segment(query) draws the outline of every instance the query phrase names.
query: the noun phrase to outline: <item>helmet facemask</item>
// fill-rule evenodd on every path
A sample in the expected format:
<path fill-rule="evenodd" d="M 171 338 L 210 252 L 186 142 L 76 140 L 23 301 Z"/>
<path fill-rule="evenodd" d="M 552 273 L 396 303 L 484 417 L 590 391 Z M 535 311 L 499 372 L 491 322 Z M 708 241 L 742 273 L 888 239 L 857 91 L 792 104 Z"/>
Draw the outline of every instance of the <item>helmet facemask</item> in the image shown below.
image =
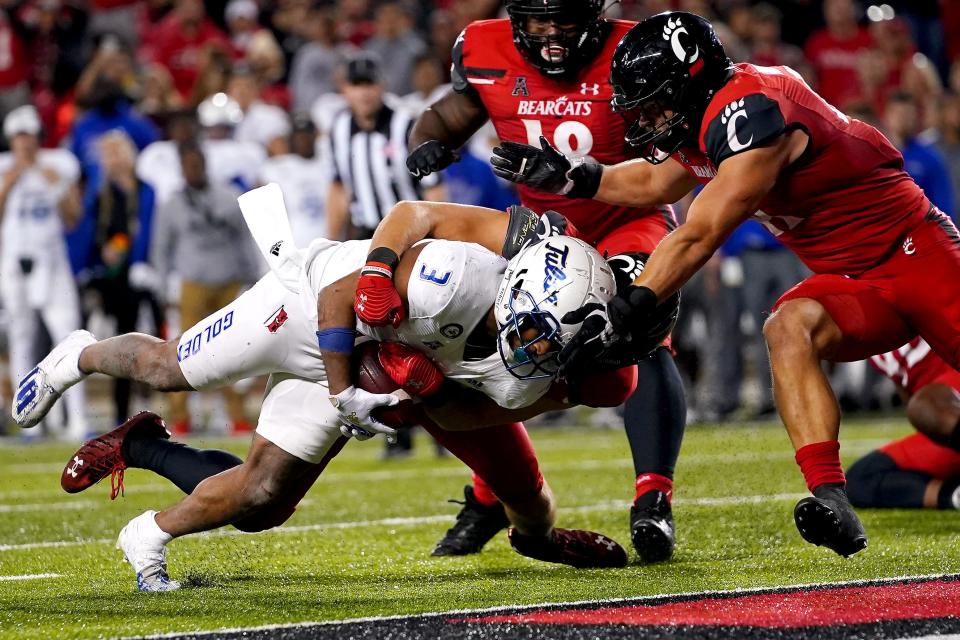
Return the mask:
<path fill-rule="evenodd" d="M 584 63 L 593 57 L 601 39 L 603 23 L 600 19 L 601 5 L 594 0 L 571 0 L 566 3 L 511 2 L 507 7 L 511 22 L 515 44 L 524 57 L 540 71 L 549 76 L 570 76 L 578 73 Z"/>
<path fill-rule="evenodd" d="M 688 141 L 691 134 L 690 122 L 695 119 L 688 117 L 686 111 L 679 108 L 681 101 L 671 81 L 667 80 L 647 96 L 631 99 L 615 92 L 610 106 L 624 119 L 626 126 L 625 141 L 631 146 L 640 149 L 639 156 L 653 164 L 658 164 L 664 161 Z"/>
<path fill-rule="evenodd" d="M 507 306 L 510 315 L 506 322 L 500 324 L 497 343 L 501 358 L 508 372 L 520 379 L 554 378 L 559 367 L 557 360 L 557 356 L 562 346 L 559 341 L 561 326 L 558 320 L 550 313 L 541 309 L 531 293 L 519 288 L 512 288 L 508 294 Z M 534 346 L 544 339 L 551 344 L 544 354 L 537 354 Z"/>

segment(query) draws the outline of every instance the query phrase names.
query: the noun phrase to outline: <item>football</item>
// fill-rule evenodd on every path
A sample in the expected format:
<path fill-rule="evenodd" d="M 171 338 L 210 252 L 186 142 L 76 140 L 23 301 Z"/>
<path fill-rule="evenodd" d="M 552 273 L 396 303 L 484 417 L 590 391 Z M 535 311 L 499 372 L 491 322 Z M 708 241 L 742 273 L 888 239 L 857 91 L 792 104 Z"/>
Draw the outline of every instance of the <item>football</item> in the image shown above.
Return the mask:
<path fill-rule="evenodd" d="M 371 393 L 392 393 L 401 388 L 389 375 L 382 366 L 379 359 L 380 343 L 368 340 L 357 347 L 351 359 L 351 378 L 356 386 Z M 393 428 L 407 428 L 415 426 L 416 422 L 413 416 L 413 402 L 402 390 L 400 394 L 407 397 L 394 407 L 383 407 L 376 410 L 372 413 L 373 417 Z"/>

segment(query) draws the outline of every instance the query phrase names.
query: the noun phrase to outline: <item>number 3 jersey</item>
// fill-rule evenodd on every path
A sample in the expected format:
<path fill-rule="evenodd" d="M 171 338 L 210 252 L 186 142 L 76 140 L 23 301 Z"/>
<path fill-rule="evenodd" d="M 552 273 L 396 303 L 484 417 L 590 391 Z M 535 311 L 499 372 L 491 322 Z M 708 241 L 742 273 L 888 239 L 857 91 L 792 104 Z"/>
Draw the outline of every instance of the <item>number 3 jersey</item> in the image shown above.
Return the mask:
<path fill-rule="evenodd" d="M 487 336 L 483 326 L 493 305 L 507 265 L 506 260 L 476 244 L 434 240 L 425 243 L 412 270 L 407 288 L 408 316 L 398 327 L 372 327 L 358 321 L 358 332 L 379 341 L 402 342 L 427 354 L 449 378 L 486 395 L 504 408 L 517 408 L 531 405 L 550 388 L 552 379 L 519 380 L 507 371 L 496 348 L 495 340 Z M 303 301 L 308 308 L 312 297 L 314 321 L 317 295 L 322 288 L 361 266 L 369 249 L 369 241 L 356 241 L 340 244 L 315 240 L 306 252 L 305 273 L 309 285 L 300 288 L 311 293 Z"/>
<path fill-rule="evenodd" d="M 473 22 L 463 31 L 453 49 L 452 81 L 455 92 L 478 95 L 487 111 L 500 139 L 538 146 L 541 134 L 564 154 L 574 157 L 589 157 L 604 164 L 614 164 L 630 159 L 629 148 L 624 141 L 625 123 L 610 107 L 612 92 L 609 77 L 612 55 L 617 43 L 635 23 L 615 20 L 604 22 L 608 31 L 602 50 L 575 78 L 563 80 L 547 77 L 530 64 L 515 47 L 509 19 Z M 524 205 L 538 212 L 553 210 L 560 212 L 574 223 L 585 240 L 595 243 L 628 221 L 648 215 L 664 216 L 660 209 L 641 209 L 616 206 L 594 200 L 572 199 L 518 185 L 518 190 Z"/>

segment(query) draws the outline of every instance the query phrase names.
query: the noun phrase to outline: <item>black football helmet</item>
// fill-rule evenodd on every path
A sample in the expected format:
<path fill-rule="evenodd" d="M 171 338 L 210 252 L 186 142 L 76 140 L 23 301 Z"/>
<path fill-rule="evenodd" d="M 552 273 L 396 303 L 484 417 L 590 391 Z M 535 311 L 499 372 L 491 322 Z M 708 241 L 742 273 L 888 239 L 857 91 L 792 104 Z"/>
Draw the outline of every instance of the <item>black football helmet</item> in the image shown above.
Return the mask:
<path fill-rule="evenodd" d="M 549 76 L 573 76 L 599 52 L 610 27 L 601 17 L 604 0 L 507 0 L 506 9 L 511 21 L 514 43 L 523 56 L 542 73 Z M 529 23 L 531 19 L 553 22 L 558 28 L 558 34 L 535 34 L 530 31 Z"/>
<path fill-rule="evenodd" d="M 679 11 L 662 13 L 648 18 L 631 29 L 616 47 L 611 65 L 612 107 L 623 116 L 627 123 L 626 142 L 641 149 L 640 156 L 653 163 L 660 163 L 682 146 L 697 138 L 704 111 L 714 93 L 725 84 L 733 72 L 732 65 L 710 22 L 695 14 Z"/>

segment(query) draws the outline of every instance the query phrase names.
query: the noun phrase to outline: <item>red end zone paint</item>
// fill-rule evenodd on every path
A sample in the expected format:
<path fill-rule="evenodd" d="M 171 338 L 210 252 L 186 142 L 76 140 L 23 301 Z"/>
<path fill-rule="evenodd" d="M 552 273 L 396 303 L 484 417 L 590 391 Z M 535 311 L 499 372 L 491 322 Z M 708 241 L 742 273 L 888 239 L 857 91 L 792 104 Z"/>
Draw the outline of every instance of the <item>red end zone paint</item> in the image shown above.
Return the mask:
<path fill-rule="evenodd" d="M 730 626 L 793 627 L 866 623 L 881 621 L 960 616 L 960 581 L 936 580 L 930 582 L 819 589 L 729 597 L 712 597 L 660 604 L 566 610 L 535 611 L 527 613 L 461 618 L 449 622 L 534 624 L 719 625 Z"/>

